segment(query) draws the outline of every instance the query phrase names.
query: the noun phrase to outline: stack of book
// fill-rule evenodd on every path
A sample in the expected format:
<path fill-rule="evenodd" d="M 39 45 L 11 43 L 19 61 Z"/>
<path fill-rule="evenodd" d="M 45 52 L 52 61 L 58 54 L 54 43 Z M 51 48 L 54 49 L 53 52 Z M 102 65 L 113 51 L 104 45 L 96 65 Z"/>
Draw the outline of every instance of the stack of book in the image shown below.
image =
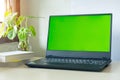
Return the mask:
<path fill-rule="evenodd" d="M 5 63 L 10 62 L 18 62 L 23 60 L 27 60 L 32 58 L 35 57 L 35 53 L 34 53 L 30 51 L 11 51 L 7 52 L 0 52 L 0 62 L 4 63 L 3 62 Z"/>

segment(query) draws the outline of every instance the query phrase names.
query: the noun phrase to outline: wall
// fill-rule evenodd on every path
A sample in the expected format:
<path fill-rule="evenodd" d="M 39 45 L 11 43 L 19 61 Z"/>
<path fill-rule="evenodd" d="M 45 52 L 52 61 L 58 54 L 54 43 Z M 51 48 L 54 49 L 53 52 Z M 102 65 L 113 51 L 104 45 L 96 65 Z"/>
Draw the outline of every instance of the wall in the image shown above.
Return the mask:
<path fill-rule="evenodd" d="M 120 53 L 120 30 L 119 26 L 120 26 L 119 20 L 120 22 L 120 5 L 119 7 L 120 1 L 118 0 L 86 0 L 21 0 L 21 14 L 24 15 L 29 15 L 41 17 L 41 18 L 36 19 L 32 20 L 29 20 L 29 24 L 34 24 L 36 27 L 37 33 L 37 37 L 35 38 L 31 38 L 31 44 L 35 52 L 40 52 L 41 56 L 44 56 L 45 54 L 47 38 L 48 22 L 49 15 L 62 14 L 81 14 L 98 13 L 113 13 L 113 18 L 112 39 L 112 59 L 115 60 L 120 60 L 119 51 Z"/>
<path fill-rule="evenodd" d="M 33 49 L 35 52 L 39 52 L 41 56 L 45 56 L 45 54 L 47 39 L 48 25 L 49 15 L 62 14 L 67 14 L 69 13 L 69 9 L 70 5 L 69 4 L 69 0 L 21 0 L 21 14 L 24 15 L 28 15 L 40 17 L 42 18 L 38 18 L 31 20 L 29 20 L 29 24 L 34 24 L 37 31 L 37 36 L 35 38 L 31 38 L 31 42 L 30 40 Z"/>

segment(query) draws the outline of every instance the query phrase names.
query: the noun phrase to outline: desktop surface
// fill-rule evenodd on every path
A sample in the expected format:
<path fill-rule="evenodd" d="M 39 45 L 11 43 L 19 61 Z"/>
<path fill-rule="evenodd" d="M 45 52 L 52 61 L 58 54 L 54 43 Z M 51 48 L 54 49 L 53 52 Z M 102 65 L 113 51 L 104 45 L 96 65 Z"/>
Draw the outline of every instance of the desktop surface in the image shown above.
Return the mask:
<path fill-rule="evenodd" d="M 114 80 L 112 79 L 116 80 L 120 80 L 120 76 L 119 78 L 120 72 L 120 62 L 112 62 L 110 65 L 101 72 L 96 72 L 82 71 L 66 70 L 61 70 L 51 69 L 35 68 L 28 68 L 27 66 L 23 65 L 16 67 L 0 67 L 0 80 Z"/>

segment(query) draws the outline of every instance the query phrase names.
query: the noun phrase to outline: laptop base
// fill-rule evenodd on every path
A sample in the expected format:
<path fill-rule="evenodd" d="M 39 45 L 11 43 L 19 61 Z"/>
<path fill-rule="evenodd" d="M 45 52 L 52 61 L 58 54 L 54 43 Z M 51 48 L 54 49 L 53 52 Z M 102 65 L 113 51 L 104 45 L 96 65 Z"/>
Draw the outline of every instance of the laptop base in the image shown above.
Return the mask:
<path fill-rule="evenodd" d="M 86 64 L 70 64 L 58 63 L 54 63 L 44 62 L 44 59 L 38 59 L 40 60 L 31 61 L 25 64 L 29 67 L 36 68 L 42 68 L 55 69 L 61 69 L 70 70 L 74 70 L 87 71 L 98 71 L 96 72 L 101 71 L 107 66 L 108 66 L 108 65 L 111 61 L 112 60 L 108 60 L 105 64 L 100 65 Z"/>

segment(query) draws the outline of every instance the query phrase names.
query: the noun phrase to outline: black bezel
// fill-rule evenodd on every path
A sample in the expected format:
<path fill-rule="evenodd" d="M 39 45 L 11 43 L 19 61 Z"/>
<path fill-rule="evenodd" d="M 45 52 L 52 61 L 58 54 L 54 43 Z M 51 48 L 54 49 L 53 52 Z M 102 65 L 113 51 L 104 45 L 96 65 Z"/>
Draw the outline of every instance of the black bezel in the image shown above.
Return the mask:
<path fill-rule="evenodd" d="M 47 40 L 48 38 L 47 43 L 46 57 L 52 56 L 55 57 L 53 56 L 62 57 L 73 57 L 77 58 L 75 57 L 86 58 L 102 58 L 111 59 L 111 51 L 112 37 L 112 13 L 106 13 L 102 14 L 87 14 L 73 15 L 53 15 L 49 17 L 49 25 L 48 32 L 48 36 Z M 110 34 L 110 52 L 93 52 L 85 51 L 87 52 L 83 51 L 85 52 L 81 51 L 61 51 L 57 50 L 59 51 L 55 50 L 48 50 L 48 46 L 49 34 L 50 30 L 49 32 L 50 24 L 50 18 L 53 16 L 84 16 L 88 15 L 86 16 L 93 15 L 111 15 L 111 19 Z"/>

